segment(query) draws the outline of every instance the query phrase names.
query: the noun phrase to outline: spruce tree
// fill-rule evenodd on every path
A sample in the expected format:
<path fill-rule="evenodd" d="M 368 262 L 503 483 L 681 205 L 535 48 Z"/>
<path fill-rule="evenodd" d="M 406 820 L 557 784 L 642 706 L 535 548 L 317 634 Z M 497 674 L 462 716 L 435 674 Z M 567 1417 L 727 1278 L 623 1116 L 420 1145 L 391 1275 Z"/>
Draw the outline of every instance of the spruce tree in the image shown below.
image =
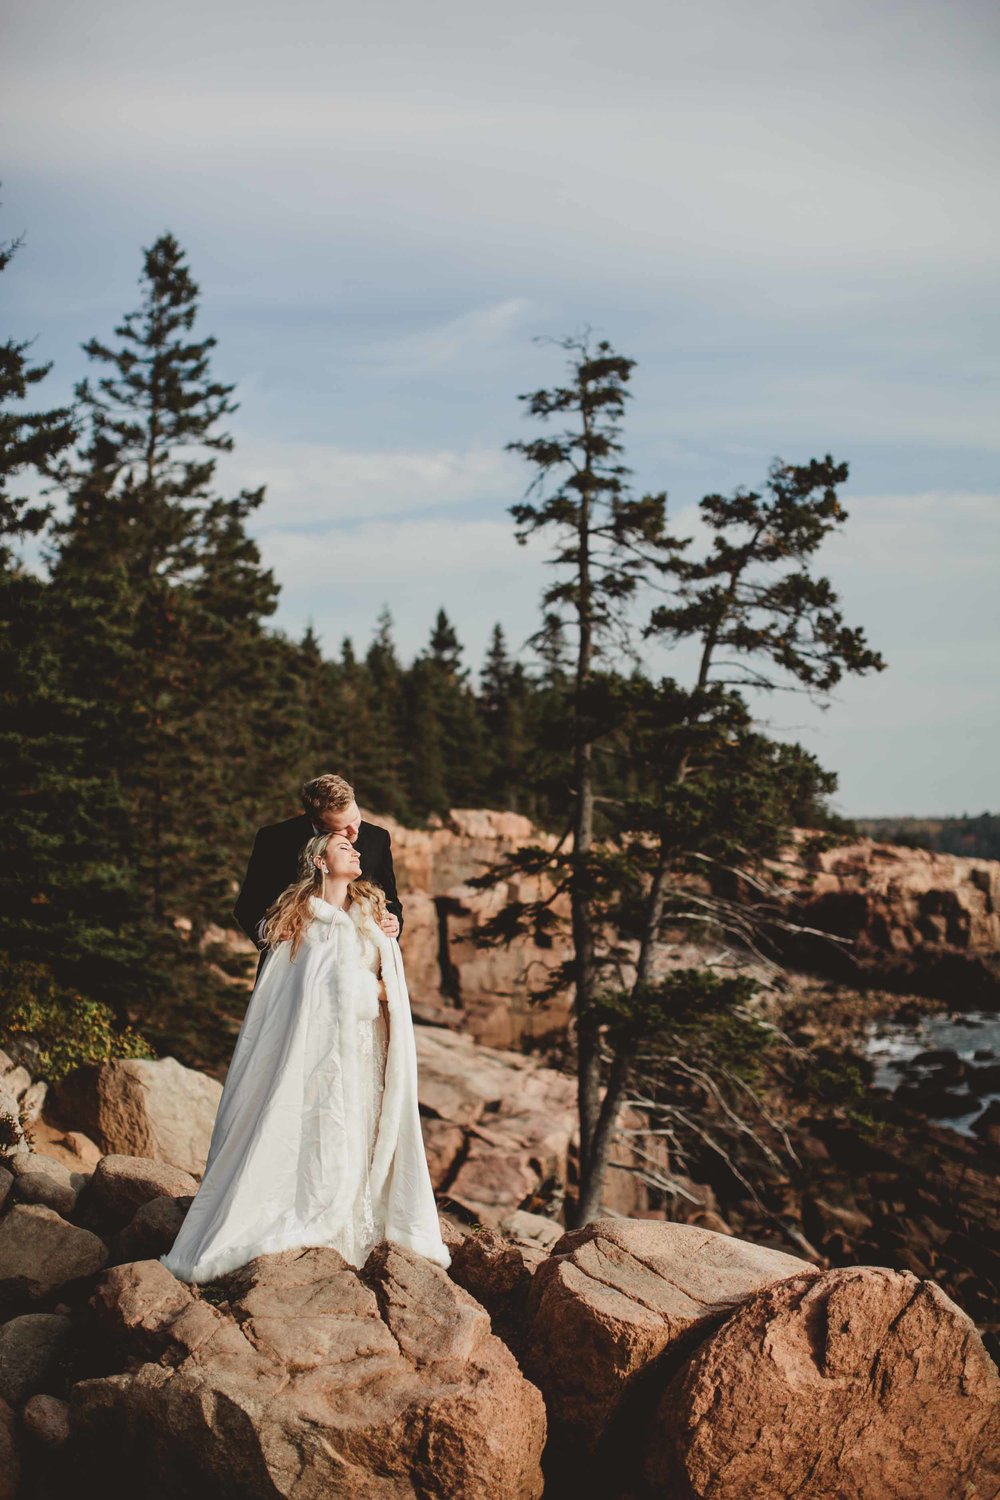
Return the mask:
<path fill-rule="evenodd" d="M 487 772 L 486 800 L 490 806 L 522 812 L 529 802 L 528 788 L 524 785 L 527 742 L 528 685 L 523 667 L 509 657 L 503 630 L 498 622 L 494 628 L 480 679 L 480 705 L 488 749 L 485 765 Z"/>
<path fill-rule="evenodd" d="M 519 850 L 475 883 L 495 884 L 523 874 L 547 878 L 549 890 L 536 900 L 512 900 L 485 926 L 484 939 L 502 942 L 527 928 L 543 938 L 561 925 L 554 906 L 564 892 L 571 906 L 571 956 L 550 978 L 544 993 L 573 987 L 580 1124 L 580 1186 L 571 1216 L 578 1226 L 598 1215 L 611 1142 L 638 1050 L 664 1038 L 675 1051 L 701 1015 L 709 1029 L 738 1011 L 748 997 L 746 981 L 690 972 L 662 975 L 655 962 L 668 922 L 713 927 L 754 950 L 762 928 L 776 918 L 704 885 L 706 872 L 740 873 L 751 890 L 761 890 L 765 863 L 782 849 L 800 808 L 815 805 L 835 783 L 801 747 L 774 743 L 755 727 L 743 690 L 784 686 L 826 695 L 845 672 L 866 673 L 884 665 L 857 628 L 846 627 L 832 586 L 811 572 L 813 554 L 845 515 L 836 493 L 847 467 L 825 462 L 774 466 L 765 492 L 706 497 L 702 510 L 716 537 L 704 558 L 690 562 L 687 543 L 665 533 L 665 496 L 626 497 L 619 423 L 632 365 L 602 343 L 593 354 L 583 342 L 565 341 L 575 357 L 568 385 L 524 398 L 541 419 L 569 412 L 575 423 L 560 435 L 511 444 L 536 465 L 535 490 L 554 473 L 563 480 L 545 501 L 512 507 L 520 539 L 548 530 L 558 578 L 545 590 L 539 644 L 553 658 L 552 691 L 565 697 L 567 712 L 555 735 L 569 771 L 565 837 L 554 850 L 543 846 Z M 691 686 L 619 671 L 613 653 L 637 660 L 636 618 L 649 582 L 673 584 L 674 599 L 653 609 L 648 633 L 697 645 L 698 665 Z M 574 629 L 575 661 L 568 684 L 558 655 L 564 624 Z M 603 777 L 604 825 L 598 838 L 597 805 Z"/>
<path fill-rule="evenodd" d="M 393 621 L 388 606 L 384 606 L 378 617 L 375 633 L 367 653 L 365 663 L 371 687 L 371 720 L 372 754 L 364 784 L 358 791 L 366 806 L 383 813 L 406 819 L 408 808 L 403 761 L 404 728 L 403 674 L 393 637 Z"/>
<path fill-rule="evenodd" d="M 0 946 L 16 959 L 46 966 L 58 980 L 113 1004 L 121 1017 L 143 986 L 138 913 L 128 860 L 128 830 L 117 782 L 103 774 L 91 713 L 94 685 L 114 662 L 104 649 L 103 622 L 83 622 L 91 652 L 86 673 L 68 673 L 59 650 L 59 623 L 70 603 L 59 590 L 23 566 L 17 550 L 24 538 L 41 533 L 50 508 L 25 492 L 24 479 L 47 480 L 74 437 L 72 414 L 68 408 L 26 410 L 24 402 L 51 367 L 29 363 L 27 343 L 7 340 L 0 347 Z M 0 246 L 0 272 L 5 271 L 19 245 Z"/>
<path fill-rule="evenodd" d="M 406 736 L 406 752 L 405 768 L 409 804 L 416 816 L 445 815 L 451 806 L 440 707 L 440 670 L 425 654 L 417 658 L 404 675 L 404 689 Z"/>
<path fill-rule="evenodd" d="M 26 537 L 39 534 L 50 516 L 50 506 L 36 496 L 15 493 L 22 475 L 48 476 L 56 460 L 75 439 L 72 411 L 64 407 L 38 411 L 25 410 L 23 403 L 51 371 L 51 364 L 32 365 L 27 357 L 31 342 L 6 339 L 0 346 L 0 566 L 12 571 L 16 559 L 15 544 Z M 0 274 L 6 271 L 22 242 L 18 240 L 0 244 Z"/>
<path fill-rule="evenodd" d="M 456 631 L 443 608 L 438 611 L 431 633 L 427 653 L 428 658 L 440 671 L 445 678 L 457 684 L 464 682 L 468 674 L 461 664 L 462 649 Z"/>
<path fill-rule="evenodd" d="M 363 804 L 370 801 L 368 787 L 378 774 L 379 751 L 373 709 L 372 677 L 366 661 L 358 658 L 351 638 L 347 637 L 342 641 L 340 659 L 336 665 L 330 693 L 322 705 L 323 720 L 326 730 L 321 769 L 342 774 L 354 785 L 359 801 Z"/>
<path fill-rule="evenodd" d="M 424 657 L 428 712 L 433 712 L 437 720 L 447 806 L 474 806 L 484 801 L 489 779 L 484 735 L 475 697 L 469 681 L 469 670 L 462 665 L 463 650 L 454 627 L 442 608 L 437 614 Z"/>
<path fill-rule="evenodd" d="M 633 498 L 628 487 L 629 470 L 622 461 L 622 423 L 634 361 L 618 355 L 606 340 L 592 346 L 588 334 L 559 341 L 570 357 L 567 384 L 522 395 L 528 413 L 546 425 L 553 417 L 567 423 L 560 431 L 506 444 L 532 464 L 536 471 L 523 501 L 511 507 L 520 544 L 539 532 L 551 537 L 554 578 L 542 594 L 543 625 L 533 641 L 547 653 L 557 652 L 569 631 L 574 658 L 565 728 L 570 771 L 563 809 L 573 840 L 566 883 L 572 911 L 572 984 L 576 1021 L 581 1170 L 586 1182 L 593 1156 L 602 1093 L 601 1020 L 595 1001 L 599 973 L 592 905 L 601 880 L 599 856 L 595 857 L 595 747 L 606 731 L 605 681 L 601 671 L 631 649 L 630 606 L 641 583 L 651 574 L 664 572 L 676 546 L 665 530 L 666 496 L 662 493 Z"/>
<path fill-rule="evenodd" d="M 186 916 L 198 926 L 226 915 L 247 834 L 242 815 L 259 797 L 258 723 L 263 715 L 271 733 L 282 718 L 272 653 L 262 625 L 275 606 L 277 590 L 245 528 L 264 498 L 262 489 L 223 499 L 213 489 L 217 455 L 233 448 L 220 423 L 236 409 L 231 386 L 216 381 L 209 366 L 215 339 L 195 336 L 199 292 L 175 237 L 165 233 L 143 255 L 140 305 L 115 328 L 115 344 L 91 338 L 83 348 L 104 373 L 77 386 L 77 400 L 87 426 L 82 452 L 61 471 L 70 504 L 68 518 L 58 527 L 52 563 L 53 582 L 88 612 L 112 621 L 121 648 L 117 672 L 101 686 L 101 716 L 107 724 L 106 763 L 121 779 L 133 830 L 135 862 L 153 919 L 168 928 L 174 917 Z M 71 634 L 64 643 L 68 658 L 76 650 Z"/>

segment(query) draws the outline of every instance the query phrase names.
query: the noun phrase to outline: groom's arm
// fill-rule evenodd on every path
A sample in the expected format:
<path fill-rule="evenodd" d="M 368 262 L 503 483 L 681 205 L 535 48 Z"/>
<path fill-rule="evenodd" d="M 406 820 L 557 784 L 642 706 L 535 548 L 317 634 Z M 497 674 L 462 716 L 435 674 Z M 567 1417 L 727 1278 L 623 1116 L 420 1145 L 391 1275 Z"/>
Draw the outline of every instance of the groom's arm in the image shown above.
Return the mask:
<path fill-rule="evenodd" d="M 395 914 L 399 922 L 401 936 L 403 924 L 402 906 L 398 896 L 392 856 L 390 834 L 386 831 L 384 849 L 377 873 L 374 878 L 384 891 L 388 910 Z"/>

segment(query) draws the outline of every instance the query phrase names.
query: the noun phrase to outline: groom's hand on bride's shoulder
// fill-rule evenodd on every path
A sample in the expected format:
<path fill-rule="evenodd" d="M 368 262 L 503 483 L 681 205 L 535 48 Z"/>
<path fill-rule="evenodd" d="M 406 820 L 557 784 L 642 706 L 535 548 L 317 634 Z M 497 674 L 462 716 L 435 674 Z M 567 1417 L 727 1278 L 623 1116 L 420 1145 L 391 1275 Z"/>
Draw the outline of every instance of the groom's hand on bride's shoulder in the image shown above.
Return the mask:
<path fill-rule="evenodd" d="M 393 913 L 387 911 L 381 922 L 382 930 L 390 937 L 398 937 L 400 929 L 399 918 Z"/>

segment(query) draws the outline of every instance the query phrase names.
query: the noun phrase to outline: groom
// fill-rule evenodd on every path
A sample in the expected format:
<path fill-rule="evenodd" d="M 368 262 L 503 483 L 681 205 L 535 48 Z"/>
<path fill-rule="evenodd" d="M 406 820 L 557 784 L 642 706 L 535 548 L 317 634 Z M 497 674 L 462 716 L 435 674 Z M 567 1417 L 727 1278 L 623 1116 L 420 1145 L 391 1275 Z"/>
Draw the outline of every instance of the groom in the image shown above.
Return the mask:
<path fill-rule="evenodd" d="M 301 815 L 258 829 L 242 887 L 233 910 L 238 923 L 260 950 L 265 946 L 259 930 L 265 914 L 281 892 L 298 878 L 300 852 L 311 837 L 324 832 L 342 834 L 355 844 L 361 857 L 361 875 L 381 886 L 386 895 L 388 911 L 381 925 L 389 937 L 398 936 L 402 928 L 402 908 L 397 895 L 388 829 L 363 821 L 352 786 L 338 775 L 324 774 L 304 784 L 301 793 L 304 811 Z"/>

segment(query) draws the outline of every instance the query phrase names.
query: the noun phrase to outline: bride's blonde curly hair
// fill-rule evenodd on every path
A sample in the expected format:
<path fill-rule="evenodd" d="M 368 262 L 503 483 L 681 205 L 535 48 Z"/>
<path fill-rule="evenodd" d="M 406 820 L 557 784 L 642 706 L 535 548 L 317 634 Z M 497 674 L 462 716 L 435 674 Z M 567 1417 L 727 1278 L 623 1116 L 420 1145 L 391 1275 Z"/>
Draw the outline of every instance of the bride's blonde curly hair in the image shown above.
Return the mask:
<path fill-rule="evenodd" d="M 262 935 L 267 946 L 273 948 L 283 941 L 291 942 L 291 959 L 295 958 L 306 929 L 312 919 L 309 903 L 310 896 L 320 896 L 323 886 L 323 871 L 315 865 L 316 858 L 324 853 L 332 834 L 325 832 L 310 839 L 301 852 L 298 879 L 286 888 L 267 911 Z M 386 898 L 380 886 L 363 877 L 349 882 L 348 891 L 351 901 L 361 905 L 378 928 L 387 912 Z"/>

